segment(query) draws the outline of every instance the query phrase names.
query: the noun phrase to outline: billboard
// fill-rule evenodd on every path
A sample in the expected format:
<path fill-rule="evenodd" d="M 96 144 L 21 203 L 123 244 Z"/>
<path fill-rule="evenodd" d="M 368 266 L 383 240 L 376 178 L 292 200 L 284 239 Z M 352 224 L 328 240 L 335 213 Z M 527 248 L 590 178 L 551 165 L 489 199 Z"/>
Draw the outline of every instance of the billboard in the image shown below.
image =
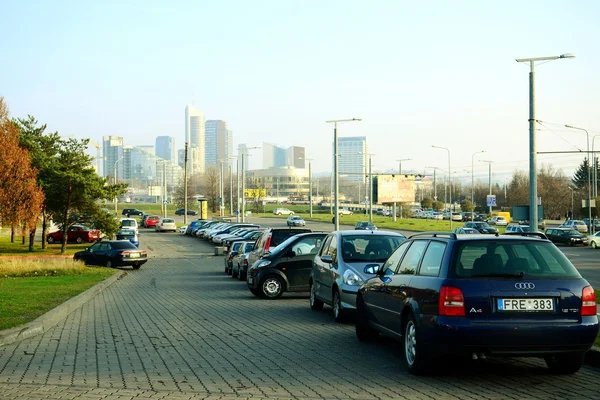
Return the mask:
<path fill-rule="evenodd" d="M 247 198 L 263 198 L 267 196 L 267 192 L 266 189 L 245 189 L 244 192 L 244 197 Z"/>
<path fill-rule="evenodd" d="M 416 187 L 415 176 L 413 175 L 378 175 L 373 177 L 373 192 L 374 202 L 379 203 L 410 202 L 414 202 L 415 200 Z"/>

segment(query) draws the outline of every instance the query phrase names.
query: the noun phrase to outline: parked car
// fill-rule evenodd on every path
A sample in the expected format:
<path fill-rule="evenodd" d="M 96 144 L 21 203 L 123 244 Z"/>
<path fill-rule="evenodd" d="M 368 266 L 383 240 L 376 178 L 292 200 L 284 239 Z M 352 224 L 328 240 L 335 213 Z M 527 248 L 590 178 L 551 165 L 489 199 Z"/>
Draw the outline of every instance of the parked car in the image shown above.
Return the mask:
<path fill-rule="evenodd" d="M 74 254 L 74 260 L 81 260 L 87 265 L 101 265 L 111 268 L 121 266 L 131 266 L 135 269 L 139 269 L 143 264 L 147 262 L 147 250 L 141 250 L 130 242 L 126 240 L 104 240 L 94 244 L 85 250 Z"/>
<path fill-rule="evenodd" d="M 207 234 L 206 236 L 209 241 L 216 244 L 221 244 L 222 238 L 229 235 L 234 232 L 243 228 L 251 228 L 256 229 L 260 228 L 260 225 L 243 223 L 238 224 L 231 224 L 220 229 L 216 229 Z"/>
<path fill-rule="evenodd" d="M 144 225 L 142 225 L 146 228 L 155 227 L 158 222 L 159 222 L 161 217 L 157 215 L 149 215 L 144 221 Z"/>
<path fill-rule="evenodd" d="M 561 244 L 573 246 L 578 245 L 584 245 L 584 246 L 588 244 L 588 238 L 581 233 L 577 230 L 572 228 L 560 228 L 551 228 L 547 229 L 545 233 L 549 240 L 556 244 Z"/>
<path fill-rule="evenodd" d="M 431 212 L 430 218 L 436 220 L 443 220 L 444 218 L 444 214 L 439 212 L 433 212 L 432 214 Z M 447 218 L 445 219 L 449 219 L 450 217 L 450 213 L 447 213 Z"/>
<path fill-rule="evenodd" d="M 508 224 L 505 217 L 503 216 L 493 216 L 488 222 L 489 225 L 503 226 L 507 226 Z"/>
<path fill-rule="evenodd" d="M 594 218 L 593 221 L 593 228 L 594 232 L 596 232 L 600 231 L 600 219 Z M 586 225 L 588 229 L 588 232 L 592 232 L 589 221 L 589 218 L 584 218 L 583 220 Z"/>
<path fill-rule="evenodd" d="M 452 232 L 456 234 L 481 234 L 479 231 L 473 228 L 467 228 L 461 227 L 463 228 L 458 227 L 456 228 L 454 228 Z"/>
<path fill-rule="evenodd" d="M 187 225 L 183 225 L 179 227 L 178 230 L 179 233 L 185 234 L 185 233 L 187 230 Z"/>
<path fill-rule="evenodd" d="M 485 234 L 496 234 L 499 232 L 497 228 L 492 227 L 486 222 L 480 221 L 482 222 L 466 222 L 463 226 L 463 228 L 472 228 L 478 230 L 480 233 Z"/>
<path fill-rule="evenodd" d="M 231 274 L 232 278 L 238 278 L 239 280 L 243 280 L 243 271 L 248 271 L 249 263 L 248 259 L 255 245 L 255 241 L 247 241 L 249 242 L 244 242 L 238 250 L 238 255 L 233 258 L 232 263 L 232 272 Z"/>
<path fill-rule="evenodd" d="M 587 239 L 588 239 L 588 244 L 589 244 L 591 248 L 596 249 L 600 246 L 600 230 L 593 235 L 589 235 Z"/>
<path fill-rule="evenodd" d="M 365 232 L 349 230 L 345 231 L 336 231 L 329 233 L 319 252 L 315 255 L 309 279 L 310 303 L 311 310 L 321 310 L 324 304 L 332 306 L 334 318 L 337 322 L 345 320 L 346 316 L 355 310 L 356 294 L 361 284 L 373 275 L 364 273 L 364 267 L 368 265 L 381 265 L 406 238 L 402 234 L 391 232 L 375 231 Z"/>
<path fill-rule="evenodd" d="M 568 228 L 575 229 L 582 233 L 587 233 L 588 231 L 588 227 L 583 220 L 568 220 L 559 226 L 561 228 Z"/>
<path fill-rule="evenodd" d="M 94 242 L 100 240 L 100 231 L 98 230 L 92 229 L 84 225 L 71 225 L 67 230 L 67 242 L 72 243 L 76 243 L 80 244 L 86 242 Z M 58 231 L 47 234 L 46 239 L 47 243 L 51 244 L 56 243 L 62 243 L 63 235 L 62 231 Z"/>
<path fill-rule="evenodd" d="M 451 216 L 452 221 L 461 222 L 463 218 L 462 214 L 459 212 L 453 212 L 452 211 Z"/>
<path fill-rule="evenodd" d="M 116 240 L 126 240 L 132 243 L 134 246 L 139 247 L 139 243 L 138 234 L 134 229 L 127 228 L 123 228 L 118 231 L 116 235 Z"/>
<path fill-rule="evenodd" d="M 369 341 L 381 332 L 403 342 L 405 359 L 409 372 L 415 374 L 426 373 L 438 355 L 469 356 L 473 359 L 501 356 L 543 357 L 552 372 L 562 374 L 574 373 L 580 369 L 586 352 L 596 340 L 599 328 L 594 290 L 556 246 L 546 239 L 516 235 L 488 236 L 459 236 L 442 232 L 438 233 L 422 233 L 411 236 L 387 259 L 382 267 L 365 267 L 365 274 L 373 273 L 377 274 L 361 286 L 357 298 L 356 335 L 360 341 Z"/>
<path fill-rule="evenodd" d="M 353 215 L 353 212 L 347 209 L 343 208 L 339 208 L 338 210 L 338 214 L 341 215 Z"/>
<path fill-rule="evenodd" d="M 522 233 L 523 232 L 528 232 L 529 230 L 529 226 L 527 225 L 516 225 L 510 224 L 512 225 L 507 225 L 505 232 L 505 233 L 516 232 Z"/>
<path fill-rule="evenodd" d="M 462 216 L 462 221 L 465 222 L 475 220 L 475 214 L 472 212 L 464 212 L 460 215 Z"/>
<path fill-rule="evenodd" d="M 170 218 L 161 218 L 158 222 L 155 227 L 155 232 L 175 232 L 177 231 L 177 227 L 175 222 L 174 219 Z"/>
<path fill-rule="evenodd" d="M 254 295 L 269 299 L 275 299 L 279 297 L 285 292 L 306 292 L 309 288 L 309 278 L 314 257 L 320 248 L 326 233 L 313 232 L 300 234 L 291 237 L 276 247 L 247 269 L 247 286 Z"/>
<path fill-rule="evenodd" d="M 237 242 L 240 241 L 252 241 L 253 244 L 260 237 L 264 231 L 264 229 L 260 229 L 246 233 L 243 235 L 237 238 L 231 238 L 226 240 L 224 244 L 223 243 L 225 252 L 228 252 L 232 244 Z"/>
<path fill-rule="evenodd" d="M 144 214 L 144 212 L 140 210 L 133 208 L 126 208 L 122 210 L 122 215 L 128 217 L 136 215 L 137 216 L 143 216 Z"/>
<path fill-rule="evenodd" d="M 238 255 L 238 251 L 240 247 L 244 242 L 240 241 L 241 242 L 236 242 L 232 245 L 231 250 L 231 251 L 224 255 L 225 273 L 229 275 L 233 274 L 232 273 L 233 262 L 233 258 Z"/>
<path fill-rule="evenodd" d="M 196 220 L 191 222 L 190 222 L 187 227 L 185 234 L 191 236 L 193 231 L 201 227 L 212 221 L 206 220 Z"/>
<path fill-rule="evenodd" d="M 488 214 L 483 213 L 479 213 L 475 215 L 474 221 L 477 221 L 484 222 L 488 220 Z"/>
<path fill-rule="evenodd" d="M 298 216 L 289 216 L 287 219 L 287 225 L 290 226 L 305 226 L 306 224 L 305 220 L 302 217 Z"/>
<path fill-rule="evenodd" d="M 181 208 L 175 211 L 175 215 L 183 215 L 186 213 L 185 209 Z M 198 215 L 198 212 L 190 209 L 187 209 L 187 215 L 195 216 Z"/>
<path fill-rule="evenodd" d="M 276 208 L 273 210 L 273 214 L 278 215 L 294 215 L 294 212 L 286 208 Z"/>
<path fill-rule="evenodd" d="M 253 249 L 248 258 L 248 264 L 247 266 L 240 271 L 240 277 L 242 280 L 246 280 L 246 274 L 248 265 L 251 266 L 272 248 L 277 246 L 290 237 L 302 233 L 308 233 L 313 231 L 307 228 L 267 228 L 257 240 Z"/>
<path fill-rule="evenodd" d="M 376 230 L 378 229 L 374 224 L 367 221 L 360 221 L 355 224 L 355 230 Z"/>
<path fill-rule="evenodd" d="M 122 228 L 128 228 L 133 229 L 138 233 L 139 233 L 138 224 L 136 219 L 132 218 L 121 218 L 119 222 L 119 227 Z"/>

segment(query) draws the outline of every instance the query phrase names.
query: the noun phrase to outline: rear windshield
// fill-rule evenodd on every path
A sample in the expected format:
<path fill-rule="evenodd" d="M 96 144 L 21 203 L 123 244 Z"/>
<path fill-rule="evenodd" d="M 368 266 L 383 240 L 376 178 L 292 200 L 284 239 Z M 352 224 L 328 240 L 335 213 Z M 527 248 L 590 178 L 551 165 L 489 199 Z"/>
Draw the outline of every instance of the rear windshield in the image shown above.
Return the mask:
<path fill-rule="evenodd" d="M 165 223 L 173 223 L 176 222 L 172 219 L 163 219 L 162 222 Z"/>
<path fill-rule="evenodd" d="M 453 267 L 450 273 L 450 277 L 460 278 L 487 277 L 513 277 L 520 274 L 528 279 L 551 279 L 580 278 L 580 274 L 562 252 L 551 243 L 532 241 L 487 241 L 460 242 L 455 253 Z"/>
<path fill-rule="evenodd" d="M 304 230 L 302 229 L 297 229 L 291 230 L 276 230 L 272 231 L 270 246 L 271 248 L 277 246 L 282 243 L 287 239 L 292 236 L 302 233 L 308 233 L 312 231 L 309 229 Z"/>
<path fill-rule="evenodd" d="M 111 245 L 113 249 L 136 249 L 137 251 L 137 247 L 132 244 L 131 242 L 127 241 L 119 241 L 115 242 L 112 242 Z"/>
<path fill-rule="evenodd" d="M 137 222 L 134 220 L 123 220 L 121 223 L 122 226 L 133 226 L 137 225 Z"/>
<path fill-rule="evenodd" d="M 401 243 L 407 239 L 401 236 L 367 235 L 353 235 L 351 236 L 346 236 L 342 238 L 342 259 L 346 262 L 384 262 Z"/>

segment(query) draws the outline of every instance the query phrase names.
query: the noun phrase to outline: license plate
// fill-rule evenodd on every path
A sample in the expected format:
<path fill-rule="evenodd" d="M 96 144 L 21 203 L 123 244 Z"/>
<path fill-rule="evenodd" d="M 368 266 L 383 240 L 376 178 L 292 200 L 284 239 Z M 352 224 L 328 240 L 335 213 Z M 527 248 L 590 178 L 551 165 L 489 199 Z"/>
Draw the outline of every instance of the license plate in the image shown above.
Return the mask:
<path fill-rule="evenodd" d="M 247 277 L 248 283 L 251 284 L 253 283 L 253 277 Z"/>
<path fill-rule="evenodd" d="M 139 258 L 140 256 L 140 254 L 138 253 L 130 253 L 130 258 Z"/>
<path fill-rule="evenodd" d="M 498 311 L 554 311 L 554 303 L 553 299 L 545 298 L 514 298 L 506 299 L 498 298 L 497 301 L 497 307 Z"/>

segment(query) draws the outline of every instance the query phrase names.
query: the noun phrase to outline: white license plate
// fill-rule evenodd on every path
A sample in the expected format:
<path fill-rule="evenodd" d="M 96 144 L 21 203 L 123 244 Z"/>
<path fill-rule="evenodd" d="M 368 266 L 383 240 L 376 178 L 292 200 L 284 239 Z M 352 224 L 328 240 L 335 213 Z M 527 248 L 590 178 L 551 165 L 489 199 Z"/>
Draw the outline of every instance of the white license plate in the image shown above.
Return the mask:
<path fill-rule="evenodd" d="M 130 253 L 130 258 L 139 258 L 140 256 L 140 254 L 138 253 Z"/>
<path fill-rule="evenodd" d="M 498 311 L 554 311 L 554 303 L 553 299 L 543 298 L 498 298 L 497 301 L 497 307 Z"/>
<path fill-rule="evenodd" d="M 253 277 L 247 277 L 248 283 L 251 284 L 253 283 Z"/>

